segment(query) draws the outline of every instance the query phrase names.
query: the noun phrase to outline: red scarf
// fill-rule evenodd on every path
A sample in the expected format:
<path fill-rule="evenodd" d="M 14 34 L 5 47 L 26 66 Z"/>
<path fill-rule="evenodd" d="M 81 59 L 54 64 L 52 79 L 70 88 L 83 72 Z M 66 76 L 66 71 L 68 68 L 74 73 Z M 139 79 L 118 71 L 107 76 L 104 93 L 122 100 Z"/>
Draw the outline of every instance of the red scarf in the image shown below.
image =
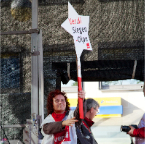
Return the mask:
<path fill-rule="evenodd" d="M 83 123 L 89 131 L 91 134 L 90 128 L 94 123 L 94 122 L 86 117 L 84 118 L 85 122 L 83 120 Z M 86 125 L 86 123 L 87 123 L 87 124 Z"/>
<path fill-rule="evenodd" d="M 69 128 L 69 126 L 65 126 L 65 129 L 62 131 L 54 134 L 54 144 L 61 144 L 63 140 L 64 141 L 70 141 Z M 57 114 L 54 112 L 53 111 L 52 116 L 56 122 L 58 121 L 62 121 L 65 116 L 66 112 L 65 112 L 62 114 Z"/>
<path fill-rule="evenodd" d="M 62 114 L 57 114 L 54 112 L 53 111 L 52 116 L 55 120 L 57 122 L 58 121 L 62 121 L 65 116 L 66 112 L 65 112 Z"/>

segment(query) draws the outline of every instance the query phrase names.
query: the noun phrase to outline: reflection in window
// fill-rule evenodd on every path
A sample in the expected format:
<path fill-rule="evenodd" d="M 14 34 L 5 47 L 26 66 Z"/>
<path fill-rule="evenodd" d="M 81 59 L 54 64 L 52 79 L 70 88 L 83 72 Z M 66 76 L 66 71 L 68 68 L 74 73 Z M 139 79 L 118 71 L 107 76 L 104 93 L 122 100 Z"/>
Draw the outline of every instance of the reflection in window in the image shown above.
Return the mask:
<path fill-rule="evenodd" d="M 61 81 L 61 87 L 65 87 L 78 86 L 78 83 L 76 81 L 70 80 L 67 84 L 63 84 Z"/>
<path fill-rule="evenodd" d="M 128 79 L 126 80 L 111 81 L 104 81 L 103 80 L 102 85 L 124 85 L 137 84 L 143 84 L 143 82 L 139 80 L 131 79 Z"/>
<path fill-rule="evenodd" d="M 100 82 L 100 89 L 125 89 L 130 88 L 128 89 L 133 89 L 138 86 L 138 90 L 140 88 L 141 89 L 144 83 L 143 81 L 132 79 L 126 79 L 128 80 L 124 80 L 112 81 L 104 81 Z"/>

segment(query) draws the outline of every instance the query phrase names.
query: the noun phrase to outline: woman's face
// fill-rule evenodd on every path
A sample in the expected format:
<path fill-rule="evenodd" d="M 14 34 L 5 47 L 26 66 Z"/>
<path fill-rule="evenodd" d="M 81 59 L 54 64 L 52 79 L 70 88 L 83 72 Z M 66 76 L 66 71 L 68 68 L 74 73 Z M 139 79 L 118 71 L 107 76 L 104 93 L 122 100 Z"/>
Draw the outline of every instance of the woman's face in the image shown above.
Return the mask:
<path fill-rule="evenodd" d="M 54 112 L 57 113 L 64 113 L 66 108 L 66 104 L 65 97 L 63 95 L 59 94 L 60 95 L 56 95 L 53 99 L 53 104 Z"/>

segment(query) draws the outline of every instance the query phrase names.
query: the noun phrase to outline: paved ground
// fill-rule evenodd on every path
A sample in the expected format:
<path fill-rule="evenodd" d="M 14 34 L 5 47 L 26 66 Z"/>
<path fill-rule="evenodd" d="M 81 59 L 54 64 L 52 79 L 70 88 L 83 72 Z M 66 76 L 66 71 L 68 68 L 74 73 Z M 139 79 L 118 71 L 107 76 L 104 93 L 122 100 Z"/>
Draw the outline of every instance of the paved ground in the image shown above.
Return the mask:
<path fill-rule="evenodd" d="M 98 143 L 99 144 L 131 144 L 130 136 L 128 135 L 124 132 L 120 132 L 120 126 L 95 126 L 97 127 L 92 127 L 92 131 L 94 136 Z"/>

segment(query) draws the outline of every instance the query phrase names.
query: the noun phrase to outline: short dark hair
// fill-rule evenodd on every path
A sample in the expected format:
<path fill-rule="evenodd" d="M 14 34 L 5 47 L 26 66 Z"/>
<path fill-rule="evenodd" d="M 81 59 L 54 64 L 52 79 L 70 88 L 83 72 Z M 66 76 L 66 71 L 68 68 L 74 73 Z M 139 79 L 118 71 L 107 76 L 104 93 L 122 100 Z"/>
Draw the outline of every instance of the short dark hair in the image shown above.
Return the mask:
<path fill-rule="evenodd" d="M 100 106 L 98 102 L 91 98 L 88 98 L 86 101 L 87 113 L 93 106 L 94 110 L 97 106 L 99 109 Z"/>

